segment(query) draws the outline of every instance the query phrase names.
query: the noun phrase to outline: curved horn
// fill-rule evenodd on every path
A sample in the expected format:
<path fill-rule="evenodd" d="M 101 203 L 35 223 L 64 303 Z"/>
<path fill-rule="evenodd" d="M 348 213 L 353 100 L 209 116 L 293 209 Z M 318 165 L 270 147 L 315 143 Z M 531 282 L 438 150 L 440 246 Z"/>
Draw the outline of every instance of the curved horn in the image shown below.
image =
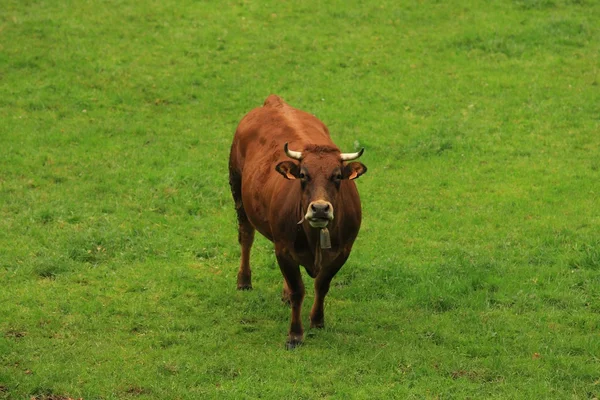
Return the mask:
<path fill-rule="evenodd" d="M 289 150 L 287 141 L 284 145 L 284 150 L 287 156 L 293 159 L 300 160 L 298 161 L 302 160 L 303 157 L 302 152 L 295 151 Z"/>
<path fill-rule="evenodd" d="M 357 159 L 363 154 L 364 150 L 364 148 L 361 148 L 361 150 L 355 153 L 342 153 L 341 156 L 341 160 L 344 161 L 351 161 Z"/>

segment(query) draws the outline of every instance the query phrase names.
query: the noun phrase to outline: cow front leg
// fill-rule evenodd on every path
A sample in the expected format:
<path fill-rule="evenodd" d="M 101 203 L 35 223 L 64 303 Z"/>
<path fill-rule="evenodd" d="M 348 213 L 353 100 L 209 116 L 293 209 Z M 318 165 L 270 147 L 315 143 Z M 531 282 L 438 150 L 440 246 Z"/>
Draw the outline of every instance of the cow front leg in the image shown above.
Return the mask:
<path fill-rule="evenodd" d="M 315 297 L 312 309 L 310 315 L 310 328 L 324 328 L 324 300 L 329 290 L 331 281 L 344 264 L 349 256 L 349 251 L 344 253 L 337 258 L 326 268 L 322 268 L 315 280 Z"/>
<path fill-rule="evenodd" d="M 305 292 L 305 288 L 302 279 L 299 266 L 284 249 L 277 249 L 276 245 L 276 257 L 285 281 L 284 285 L 287 290 L 291 307 L 291 322 L 286 343 L 287 349 L 293 349 L 303 343 L 303 329 L 301 319 L 301 310 Z"/>

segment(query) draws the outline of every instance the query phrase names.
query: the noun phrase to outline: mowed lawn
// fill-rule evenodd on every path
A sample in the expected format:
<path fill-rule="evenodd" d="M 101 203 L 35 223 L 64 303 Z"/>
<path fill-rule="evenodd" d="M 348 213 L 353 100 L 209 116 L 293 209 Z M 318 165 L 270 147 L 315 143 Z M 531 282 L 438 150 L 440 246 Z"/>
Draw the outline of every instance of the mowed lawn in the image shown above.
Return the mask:
<path fill-rule="evenodd" d="M 596 399 L 600 397 L 600 5 L 596 0 L 342 1 L 97 1 L 4 0 L 0 6 L 0 399 L 389 399 Z M 343 152 L 364 147 L 368 173 L 357 181 L 363 204 L 363 226 L 349 261 L 334 280 L 326 305 L 326 328 L 306 331 L 305 345 L 291 352 L 284 347 L 291 311 L 280 301 L 282 279 L 269 241 L 257 237 L 252 256 L 254 291 L 236 292 L 236 275 L 239 262 L 235 214 L 228 186 L 227 155 L 236 125 L 244 114 L 264 101 L 271 92 L 324 120 Z M 304 274 L 308 291 L 303 311 L 305 326 L 313 299 L 311 278 Z"/>

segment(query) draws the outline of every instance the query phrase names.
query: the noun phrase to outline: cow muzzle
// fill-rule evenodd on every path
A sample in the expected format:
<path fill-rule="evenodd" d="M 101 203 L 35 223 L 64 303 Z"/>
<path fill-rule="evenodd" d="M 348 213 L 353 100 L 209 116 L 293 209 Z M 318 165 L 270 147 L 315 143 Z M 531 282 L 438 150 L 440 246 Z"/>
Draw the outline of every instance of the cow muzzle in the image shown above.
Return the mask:
<path fill-rule="evenodd" d="M 328 201 L 319 200 L 310 203 L 307 210 L 304 219 L 308 221 L 311 227 L 318 228 L 323 228 L 327 226 L 330 221 L 334 218 L 333 210 L 333 206 Z"/>

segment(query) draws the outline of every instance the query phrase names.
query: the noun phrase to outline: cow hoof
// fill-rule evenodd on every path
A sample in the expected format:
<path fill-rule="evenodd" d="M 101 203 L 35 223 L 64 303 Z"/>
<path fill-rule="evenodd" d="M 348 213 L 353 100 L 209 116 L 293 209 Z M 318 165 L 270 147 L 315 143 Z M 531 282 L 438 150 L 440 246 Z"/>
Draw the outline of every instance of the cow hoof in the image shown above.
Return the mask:
<path fill-rule="evenodd" d="M 242 291 L 248 290 L 252 290 L 252 286 L 251 284 L 245 285 L 247 284 L 242 285 L 238 284 L 237 286 L 237 290 L 244 290 Z"/>
<path fill-rule="evenodd" d="M 324 321 L 317 322 L 313 322 L 311 321 L 310 327 L 313 328 L 319 329 L 323 329 L 325 326 Z"/>
<path fill-rule="evenodd" d="M 286 349 L 289 350 L 293 350 L 302 345 L 304 343 L 300 340 L 288 340 L 286 343 Z"/>

